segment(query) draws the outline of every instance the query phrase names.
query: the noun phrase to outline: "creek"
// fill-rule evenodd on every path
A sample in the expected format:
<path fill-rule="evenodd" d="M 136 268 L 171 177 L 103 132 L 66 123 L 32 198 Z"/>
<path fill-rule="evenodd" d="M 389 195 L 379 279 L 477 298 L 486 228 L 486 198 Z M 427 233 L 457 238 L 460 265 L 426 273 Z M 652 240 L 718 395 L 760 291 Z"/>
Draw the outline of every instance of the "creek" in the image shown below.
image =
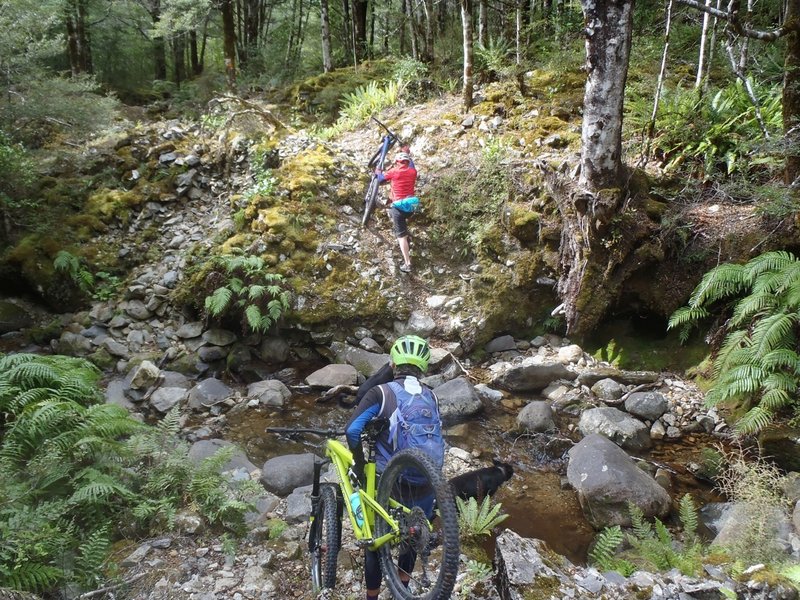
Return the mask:
<path fill-rule="evenodd" d="M 461 467 L 462 471 L 487 465 L 494 456 L 514 466 L 515 474 L 494 496 L 509 517 L 502 525 L 524 537 L 543 539 L 552 550 L 567 557 L 575 564 L 584 565 L 595 532 L 585 519 L 574 491 L 564 484 L 565 453 L 578 436 L 569 432 L 570 419 L 564 417 L 558 422 L 563 432 L 554 436 L 541 434 L 533 436 L 516 434 L 516 410 L 485 402 L 485 409 L 478 417 L 446 428 L 447 442 L 480 457 L 473 465 Z M 266 433 L 266 427 L 344 428 L 352 410 L 338 406 L 335 402 L 317 403 L 315 394 L 295 394 L 286 409 L 257 408 L 228 415 L 222 437 L 240 445 L 253 463 L 260 467 L 268 459 L 280 455 L 311 452 L 321 455 L 323 438 L 306 434 L 293 439 Z M 711 486 L 695 478 L 686 468 L 687 464 L 701 461 L 701 449 L 714 445 L 719 440 L 704 434 L 693 434 L 680 441 L 657 443 L 650 451 L 638 455 L 644 468 L 661 468 L 671 473 L 671 496 L 676 503 L 686 492 L 691 494 L 697 508 L 707 503 L 721 501 Z M 542 399 L 532 395 L 506 404 L 522 405 L 529 400 Z M 487 550 L 492 550 L 490 540 Z"/>

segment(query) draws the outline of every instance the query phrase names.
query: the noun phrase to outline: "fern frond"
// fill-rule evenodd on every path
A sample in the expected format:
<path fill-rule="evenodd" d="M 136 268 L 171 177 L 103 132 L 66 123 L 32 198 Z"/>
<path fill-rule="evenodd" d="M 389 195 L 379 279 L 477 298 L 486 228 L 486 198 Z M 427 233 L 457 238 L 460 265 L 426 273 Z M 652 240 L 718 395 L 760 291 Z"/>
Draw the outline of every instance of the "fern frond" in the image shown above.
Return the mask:
<path fill-rule="evenodd" d="M 778 306 L 778 301 L 772 292 L 764 292 L 750 294 L 738 302 L 735 307 L 730 323 L 731 325 L 736 327 L 747 324 L 756 316 L 768 312 Z"/>
<path fill-rule="evenodd" d="M 685 325 L 693 324 L 693 323 L 709 316 L 708 312 L 704 307 L 690 306 L 685 306 L 676 310 L 669 319 L 667 329 L 671 329 Z"/>
<path fill-rule="evenodd" d="M 696 535 L 698 524 L 698 515 L 691 495 L 687 493 L 681 498 L 679 506 L 679 517 L 682 524 L 687 543 L 691 545 L 696 541 Z"/>
<path fill-rule="evenodd" d="M 689 300 L 689 306 L 696 307 L 702 306 L 737 294 L 746 288 L 750 281 L 750 276 L 743 266 L 729 263 L 725 263 L 713 269 L 704 275 L 701 281 L 692 293 Z"/>
<path fill-rule="evenodd" d="M 761 357 L 761 363 L 765 368 L 770 369 L 786 368 L 795 374 L 800 368 L 800 356 L 793 349 L 787 348 L 778 348 Z"/>
<path fill-rule="evenodd" d="M 215 290 L 212 295 L 205 298 L 205 308 L 211 316 L 217 317 L 227 308 L 234 293 L 226 287 L 220 287 Z"/>
<path fill-rule="evenodd" d="M 728 368 L 732 365 L 742 349 L 748 347 L 750 343 L 749 334 L 747 330 L 731 331 L 727 336 L 714 361 L 714 373 L 717 378 L 720 373 Z"/>
<path fill-rule="evenodd" d="M 245 315 L 247 323 L 251 330 L 256 331 L 256 332 L 261 330 L 261 322 L 262 316 L 261 311 L 257 305 L 251 304 L 246 307 L 245 311 Z"/>
<path fill-rule="evenodd" d="M 654 537 L 652 526 L 644 517 L 644 513 L 640 507 L 628 501 L 628 509 L 631 519 L 633 532 L 636 538 L 640 540 L 650 539 Z"/>
<path fill-rule="evenodd" d="M 234 293 L 238 295 L 241 294 L 244 288 L 244 283 L 242 279 L 237 277 L 233 277 L 227 282 L 227 287 Z"/>
<path fill-rule="evenodd" d="M 797 262 L 797 258 L 792 253 L 785 251 L 772 251 L 760 255 L 750 260 L 744 267 L 748 278 L 753 280 L 760 274 L 769 271 L 781 271 L 793 263 Z"/>
<path fill-rule="evenodd" d="M 792 403 L 792 398 L 786 391 L 777 389 L 771 389 L 762 395 L 759 405 L 771 413 L 776 412 L 783 407 L 788 406 Z"/>
<path fill-rule="evenodd" d="M 254 284 L 254 285 L 249 286 L 248 293 L 248 299 L 252 301 L 252 300 L 256 300 L 261 298 L 265 295 L 266 291 L 266 286 Z"/>
<path fill-rule="evenodd" d="M 751 336 L 753 348 L 756 356 L 760 358 L 766 355 L 773 350 L 780 347 L 789 347 L 793 346 L 794 336 L 794 328 L 797 323 L 797 315 L 792 313 L 777 313 L 763 318 L 755 325 Z"/>
<path fill-rule="evenodd" d="M 47 565 L 35 563 L 23 563 L 25 564 L 15 565 L 14 569 L 6 573 L 0 572 L 0 586 L 6 587 L 19 590 L 36 592 L 43 591 L 53 588 L 63 577 L 63 571 L 57 568 Z"/>
<path fill-rule="evenodd" d="M 764 407 L 760 405 L 752 408 L 743 416 L 738 420 L 735 426 L 736 431 L 745 434 L 753 434 L 758 432 L 765 428 L 772 422 L 773 416 L 772 412 Z"/>

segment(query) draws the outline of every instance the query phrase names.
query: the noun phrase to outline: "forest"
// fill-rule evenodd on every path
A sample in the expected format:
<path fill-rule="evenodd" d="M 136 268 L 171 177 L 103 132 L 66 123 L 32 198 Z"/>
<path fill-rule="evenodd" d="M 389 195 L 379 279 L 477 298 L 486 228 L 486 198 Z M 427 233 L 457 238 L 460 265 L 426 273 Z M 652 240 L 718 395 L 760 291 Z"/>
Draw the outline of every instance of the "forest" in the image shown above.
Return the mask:
<path fill-rule="evenodd" d="M 309 368 L 360 327 L 376 332 L 376 352 L 415 317 L 420 298 L 440 300 L 453 313 L 430 326 L 438 343 L 464 352 L 461 361 L 488 369 L 487 343 L 504 333 L 518 340 L 556 334 L 588 348 L 593 335 L 621 315 L 672 336 L 648 363 L 621 367 L 680 373 L 701 388 L 706 406 L 725 413 L 736 441 L 755 442 L 776 424 L 793 431 L 798 422 L 800 291 L 800 0 L 384 0 L 13 0 L 0 4 L 0 62 L 4 91 L 0 100 L 0 462 L 0 588 L 81 599 L 115 580 L 109 557 L 115 543 L 171 530 L 189 506 L 218 534 L 225 555 L 244 532 L 260 486 L 226 479 L 218 470 L 234 454 L 228 450 L 197 465 L 189 459 L 185 414 L 161 408 L 143 416 L 103 401 L 120 373 L 128 396 L 151 403 L 151 394 L 129 387 L 146 362 L 201 378 L 192 360 L 198 356 L 228 383 L 273 379 L 276 331 L 291 341 L 275 365 L 294 357 Z M 420 275 L 404 280 L 392 268 L 393 239 L 373 238 L 350 222 L 363 210 L 364 166 L 382 134 L 372 116 L 409 139 L 424 168 L 423 197 L 435 198 L 413 224 Z M 613 556 L 623 532 L 604 528 L 592 555 L 597 565 L 624 572 L 634 564 Z M 658 545 L 642 515 L 634 511 L 634 550 Z M 662 570 L 686 559 L 695 572 L 703 548 L 686 543 Z M 236 332 L 236 352 L 205 339 L 216 327 Z M 694 541 L 694 506 L 676 497 L 677 508 Z M 776 558 L 770 565 L 781 584 L 799 578 Z M 96 325 L 122 341 L 87 342 Z M 46 317 L 18 313 L 16 297 L 39 308 Z M 612 355 L 609 342 L 595 356 Z"/>

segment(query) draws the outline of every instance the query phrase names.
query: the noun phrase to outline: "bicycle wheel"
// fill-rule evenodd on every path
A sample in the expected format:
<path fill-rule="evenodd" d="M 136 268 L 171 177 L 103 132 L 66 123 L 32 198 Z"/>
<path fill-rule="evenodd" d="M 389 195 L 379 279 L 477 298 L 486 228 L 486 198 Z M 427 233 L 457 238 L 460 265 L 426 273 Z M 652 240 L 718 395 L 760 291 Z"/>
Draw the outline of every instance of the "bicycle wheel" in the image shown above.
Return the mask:
<path fill-rule="evenodd" d="M 389 462 L 380 479 L 377 492 L 377 502 L 398 521 L 401 535 L 397 542 L 383 545 L 378 551 L 382 575 L 394 598 L 404 600 L 443 600 L 449 598 L 455 584 L 459 561 L 459 532 L 456 508 L 450 487 L 429 457 L 419 450 L 409 449 L 397 453 Z M 376 537 L 390 532 L 389 524 L 376 517 Z M 389 508 L 391 498 L 412 509 L 408 513 L 400 508 Z M 406 479 L 410 473 L 417 480 L 424 479 L 425 483 L 409 484 Z M 429 569 L 436 576 L 428 576 Z"/>
<path fill-rule="evenodd" d="M 378 189 L 379 185 L 378 178 L 373 175 L 368 188 L 365 198 L 365 205 L 361 225 L 362 227 L 366 227 L 372 215 L 377 204 Z"/>
<path fill-rule="evenodd" d="M 312 589 L 315 594 L 323 589 L 335 587 L 338 551 L 341 545 L 341 532 L 342 504 L 338 501 L 337 486 L 323 483 L 320 487 L 320 495 L 318 509 L 309 532 L 309 545 L 311 557 L 311 571 Z"/>

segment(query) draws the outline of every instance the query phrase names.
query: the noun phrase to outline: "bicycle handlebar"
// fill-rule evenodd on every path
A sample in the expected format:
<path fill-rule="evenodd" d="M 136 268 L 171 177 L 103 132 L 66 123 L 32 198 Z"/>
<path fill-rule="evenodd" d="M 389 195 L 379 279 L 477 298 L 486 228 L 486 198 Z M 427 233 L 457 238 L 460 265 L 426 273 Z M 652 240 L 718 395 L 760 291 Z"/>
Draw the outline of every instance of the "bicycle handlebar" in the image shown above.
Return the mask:
<path fill-rule="evenodd" d="M 346 432 L 342 430 L 328 429 L 304 428 L 274 427 L 269 427 L 265 430 L 272 433 L 295 434 L 308 433 L 331 437 L 336 437 L 345 435 Z"/>
<path fill-rule="evenodd" d="M 402 141 L 398 135 L 393 132 L 384 124 L 373 115 L 371 115 L 371 119 L 375 121 L 379 125 L 393 138 L 402 144 Z"/>

